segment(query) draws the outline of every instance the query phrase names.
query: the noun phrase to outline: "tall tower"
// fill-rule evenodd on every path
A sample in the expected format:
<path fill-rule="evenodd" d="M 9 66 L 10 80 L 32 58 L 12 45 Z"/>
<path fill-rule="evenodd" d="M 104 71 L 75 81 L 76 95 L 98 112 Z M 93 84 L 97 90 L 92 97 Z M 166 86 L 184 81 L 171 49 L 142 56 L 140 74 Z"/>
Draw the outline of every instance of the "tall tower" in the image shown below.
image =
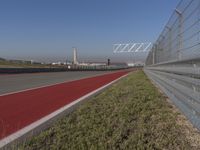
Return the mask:
<path fill-rule="evenodd" d="M 77 50 L 74 46 L 73 51 L 73 64 L 77 65 L 78 64 L 77 57 Z"/>

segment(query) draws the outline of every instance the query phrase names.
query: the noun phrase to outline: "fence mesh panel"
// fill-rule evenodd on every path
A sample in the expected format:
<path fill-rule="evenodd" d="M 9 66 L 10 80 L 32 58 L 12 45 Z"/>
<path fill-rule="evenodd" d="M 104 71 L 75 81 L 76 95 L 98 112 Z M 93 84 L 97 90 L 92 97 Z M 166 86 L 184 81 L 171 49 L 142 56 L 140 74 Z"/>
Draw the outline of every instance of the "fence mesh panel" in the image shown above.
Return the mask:
<path fill-rule="evenodd" d="M 152 48 L 148 55 L 147 59 L 146 60 L 146 65 L 148 66 L 156 64 L 179 61 L 188 60 L 200 57 L 200 0 L 182 0 L 178 5 L 174 11 L 168 22 L 164 28 L 162 32 L 155 43 L 154 43 Z"/>

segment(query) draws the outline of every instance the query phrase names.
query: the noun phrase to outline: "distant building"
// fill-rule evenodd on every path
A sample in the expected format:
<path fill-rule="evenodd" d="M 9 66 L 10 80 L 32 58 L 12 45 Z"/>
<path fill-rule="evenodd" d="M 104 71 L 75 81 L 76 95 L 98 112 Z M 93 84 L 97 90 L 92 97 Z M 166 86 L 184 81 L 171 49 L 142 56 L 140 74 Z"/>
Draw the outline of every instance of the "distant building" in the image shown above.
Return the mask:
<path fill-rule="evenodd" d="M 35 64 L 40 65 L 45 63 L 39 62 L 32 62 L 32 64 Z"/>
<path fill-rule="evenodd" d="M 52 65 L 62 65 L 62 62 L 53 62 Z"/>
<path fill-rule="evenodd" d="M 128 63 L 120 62 L 113 62 L 109 65 L 112 66 L 125 67 L 129 66 L 126 64 Z"/>
<path fill-rule="evenodd" d="M 37 62 L 33 60 L 29 61 L 32 63 L 30 64 L 36 64 L 38 65 L 45 64 L 41 62 Z"/>
<path fill-rule="evenodd" d="M 128 66 L 131 67 L 137 67 L 144 66 L 144 63 L 142 62 L 138 62 L 134 63 L 128 63 Z"/>
<path fill-rule="evenodd" d="M 30 60 L 7 60 L 10 62 L 16 64 L 38 64 L 36 65 L 40 64 L 44 64 L 41 62 L 36 62 L 32 60 L 28 61 Z"/>
<path fill-rule="evenodd" d="M 5 61 L 6 59 L 0 57 L 0 61 Z"/>
<path fill-rule="evenodd" d="M 75 48 L 73 48 L 73 64 L 76 65 L 78 64 L 77 55 L 77 49 Z"/>
<path fill-rule="evenodd" d="M 31 64 L 31 61 L 18 60 L 9 60 L 9 62 L 17 64 Z"/>
<path fill-rule="evenodd" d="M 104 66 L 108 65 L 104 62 L 81 62 L 83 63 L 79 63 L 78 65 L 83 66 Z"/>

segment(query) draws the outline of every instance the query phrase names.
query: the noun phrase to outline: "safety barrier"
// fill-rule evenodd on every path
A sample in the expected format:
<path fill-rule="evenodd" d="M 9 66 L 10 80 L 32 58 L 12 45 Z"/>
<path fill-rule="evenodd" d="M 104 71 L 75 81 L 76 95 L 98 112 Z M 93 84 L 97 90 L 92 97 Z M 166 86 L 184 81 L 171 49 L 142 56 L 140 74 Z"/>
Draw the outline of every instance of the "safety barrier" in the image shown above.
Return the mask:
<path fill-rule="evenodd" d="M 147 57 L 144 70 L 150 79 L 157 84 L 174 103 L 188 118 L 193 124 L 195 126 L 200 130 L 200 0 L 182 0 L 177 6 L 167 24 L 157 40 L 154 44 L 152 48 Z"/>

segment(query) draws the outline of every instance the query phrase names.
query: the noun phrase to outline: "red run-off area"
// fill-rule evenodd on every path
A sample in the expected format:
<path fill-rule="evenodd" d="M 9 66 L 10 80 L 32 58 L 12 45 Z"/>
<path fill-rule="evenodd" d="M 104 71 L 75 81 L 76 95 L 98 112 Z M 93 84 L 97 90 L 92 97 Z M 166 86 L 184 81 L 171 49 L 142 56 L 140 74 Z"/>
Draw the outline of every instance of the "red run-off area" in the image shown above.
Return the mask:
<path fill-rule="evenodd" d="M 68 82 L 55 85 L 26 91 L 7 95 L 0 96 L 0 140 L 30 124 L 55 111 L 64 106 L 85 95 L 91 92 L 128 73 L 131 70 L 120 71 L 116 72 L 89 78 Z M 24 84 L 26 83 L 21 83 Z"/>

